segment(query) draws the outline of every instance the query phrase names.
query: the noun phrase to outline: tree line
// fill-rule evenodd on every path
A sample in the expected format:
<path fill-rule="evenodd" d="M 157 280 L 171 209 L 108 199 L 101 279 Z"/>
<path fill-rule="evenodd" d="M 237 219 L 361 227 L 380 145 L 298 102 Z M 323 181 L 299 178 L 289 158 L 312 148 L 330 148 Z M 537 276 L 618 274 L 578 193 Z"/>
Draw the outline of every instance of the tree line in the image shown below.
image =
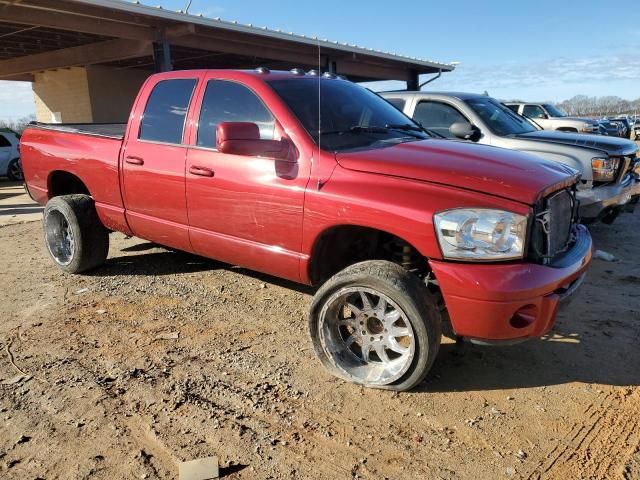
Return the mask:
<path fill-rule="evenodd" d="M 0 120 L 0 129 L 6 128 L 11 130 L 19 134 L 21 134 L 25 128 L 30 122 L 35 121 L 35 115 L 30 115 L 32 116 L 27 116 L 13 120 Z"/>
<path fill-rule="evenodd" d="M 557 104 L 561 108 L 570 115 L 595 116 L 593 117 L 606 116 L 610 116 L 626 114 L 640 114 L 640 98 L 633 100 L 628 100 L 615 96 L 592 97 L 585 95 L 578 95 Z"/>

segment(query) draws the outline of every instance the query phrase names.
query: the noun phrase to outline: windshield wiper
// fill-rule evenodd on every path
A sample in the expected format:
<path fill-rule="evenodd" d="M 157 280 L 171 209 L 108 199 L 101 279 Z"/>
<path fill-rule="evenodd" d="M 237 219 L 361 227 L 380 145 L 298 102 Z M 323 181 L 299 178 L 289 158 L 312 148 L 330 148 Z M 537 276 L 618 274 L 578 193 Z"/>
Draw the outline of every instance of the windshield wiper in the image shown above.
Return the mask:
<path fill-rule="evenodd" d="M 320 131 L 320 135 L 341 135 L 351 133 L 357 134 L 362 133 L 384 134 L 394 130 L 404 132 L 414 138 L 418 138 L 422 139 L 423 137 L 417 134 L 411 133 L 412 132 L 424 132 L 423 128 L 409 124 L 387 124 L 384 126 L 365 126 L 355 125 L 347 129 L 342 130 Z"/>
<path fill-rule="evenodd" d="M 341 135 L 351 133 L 386 133 L 390 130 L 388 128 L 376 126 L 365 127 L 363 126 L 355 125 L 349 128 L 340 130 L 336 130 L 320 131 L 320 135 Z"/>

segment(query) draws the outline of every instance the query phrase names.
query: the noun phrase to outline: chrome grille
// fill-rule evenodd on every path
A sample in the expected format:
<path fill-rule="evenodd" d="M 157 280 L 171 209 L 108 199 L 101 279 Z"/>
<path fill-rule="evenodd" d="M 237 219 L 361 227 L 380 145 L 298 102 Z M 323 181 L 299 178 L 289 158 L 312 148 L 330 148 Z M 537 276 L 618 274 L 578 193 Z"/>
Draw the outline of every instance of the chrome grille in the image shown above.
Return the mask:
<path fill-rule="evenodd" d="M 633 156 L 620 157 L 620 163 L 616 178 L 617 183 L 622 182 L 626 175 L 630 171 L 635 159 L 635 155 L 631 155 Z"/>

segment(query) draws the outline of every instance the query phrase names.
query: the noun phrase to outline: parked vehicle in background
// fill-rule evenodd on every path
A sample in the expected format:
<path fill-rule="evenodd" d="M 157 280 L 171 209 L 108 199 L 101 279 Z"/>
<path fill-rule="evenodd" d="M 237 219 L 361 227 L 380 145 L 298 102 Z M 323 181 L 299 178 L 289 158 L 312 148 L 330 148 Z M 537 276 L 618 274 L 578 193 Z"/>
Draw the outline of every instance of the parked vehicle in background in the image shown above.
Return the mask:
<path fill-rule="evenodd" d="M 605 126 L 598 122 L 598 133 L 599 135 L 608 136 L 609 134 Z"/>
<path fill-rule="evenodd" d="M 18 181 L 23 179 L 22 168 L 20 160 L 19 137 L 16 133 L 8 129 L 0 129 L 0 176 L 6 176 L 9 180 Z"/>
<path fill-rule="evenodd" d="M 617 123 L 610 121 L 607 119 L 602 119 L 597 122 L 607 131 L 607 135 L 617 137 L 623 137 L 622 132 L 623 133 L 621 125 Z"/>
<path fill-rule="evenodd" d="M 610 121 L 616 123 L 620 124 L 622 127 L 622 134 L 621 136 L 625 138 L 631 138 L 631 124 L 628 118 L 626 117 L 616 117 L 614 118 L 609 118 Z"/>
<path fill-rule="evenodd" d="M 596 121 L 588 118 L 574 117 L 568 116 L 564 111 L 552 104 L 532 103 L 504 102 L 504 104 L 514 112 L 533 120 L 545 130 L 555 130 L 578 133 L 590 133 L 595 134 L 599 133 L 598 125 Z"/>
<path fill-rule="evenodd" d="M 633 132 L 634 138 L 636 141 L 640 140 L 640 119 L 636 119 L 633 125 Z"/>
<path fill-rule="evenodd" d="M 575 195 L 577 172 L 558 163 L 533 161 L 524 153 L 429 138 L 421 127 L 372 92 L 341 78 L 262 70 L 256 72 L 207 70 L 163 73 L 151 76 L 141 89 L 127 125 L 31 125 L 22 136 L 22 152 L 28 189 L 38 202 L 45 205 L 44 228 L 47 248 L 54 263 L 67 272 L 77 273 L 100 266 L 107 257 L 110 230 L 138 236 L 157 243 L 306 284 L 320 285 L 310 307 L 309 326 L 314 348 L 323 365 L 334 375 L 362 385 L 405 391 L 420 382 L 433 364 L 441 341 L 441 312 L 446 311 L 455 334 L 484 343 L 508 343 L 540 336 L 552 328 L 559 302 L 579 287 L 591 258 L 591 239 L 587 229 L 577 223 Z"/>
<path fill-rule="evenodd" d="M 497 100 L 485 95 L 466 93 L 419 92 L 383 92 L 382 96 L 427 129 L 450 139 L 458 139 L 530 153 L 540 158 L 565 164 L 579 172 L 581 177 L 577 195 L 580 202 L 579 212 L 583 222 L 592 222 L 599 219 L 611 224 L 633 197 L 640 194 L 640 182 L 633 175 L 638 149 L 635 143 L 628 140 L 565 132 L 538 130 L 524 117 L 517 114 Z"/>

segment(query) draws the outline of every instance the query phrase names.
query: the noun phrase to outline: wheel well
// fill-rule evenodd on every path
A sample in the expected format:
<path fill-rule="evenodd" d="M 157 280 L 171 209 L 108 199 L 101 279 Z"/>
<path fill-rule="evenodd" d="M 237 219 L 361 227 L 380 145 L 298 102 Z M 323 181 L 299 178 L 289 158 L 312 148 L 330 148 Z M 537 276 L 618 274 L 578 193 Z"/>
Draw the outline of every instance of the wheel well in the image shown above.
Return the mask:
<path fill-rule="evenodd" d="M 366 260 L 389 260 L 417 273 L 423 273 L 428 271 L 428 263 L 411 244 L 396 235 L 383 231 L 367 227 L 344 225 L 332 228 L 322 233 L 316 240 L 312 250 L 309 272 L 310 281 L 314 284 L 321 283 L 348 266 Z"/>
<path fill-rule="evenodd" d="M 575 128 L 571 127 L 561 127 L 557 128 L 557 131 L 572 132 L 578 133 L 577 132 L 579 131 Z"/>
<path fill-rule="evenodd" d="M 48 185 L 49 199 L 57 196 L 73 194 L 85 194 L 90 195 L 89 190 L 81 179 L 75 175 L 65 171 L 55 171 L 50 174 L 48 181 Z"/>

